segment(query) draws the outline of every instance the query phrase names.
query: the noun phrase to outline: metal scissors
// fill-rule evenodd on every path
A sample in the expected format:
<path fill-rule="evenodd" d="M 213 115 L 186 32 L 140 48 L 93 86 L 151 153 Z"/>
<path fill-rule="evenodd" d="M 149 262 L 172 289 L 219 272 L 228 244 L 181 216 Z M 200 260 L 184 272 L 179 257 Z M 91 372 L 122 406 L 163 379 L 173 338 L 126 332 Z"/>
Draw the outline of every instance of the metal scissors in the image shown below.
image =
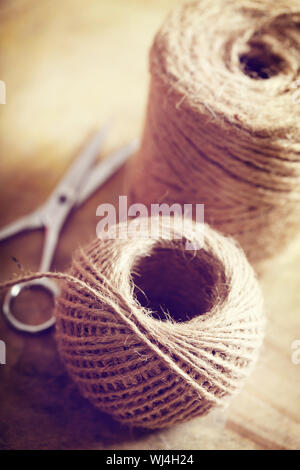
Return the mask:
<path fill-rule="evenodd" d="M 73 208 L 78 207 L 118 169 L 137 148 L 138 140 L 133 141 L 116 151 L 96 166 L 95 161 L 102 146 L 107 133 L 107 125 L 101 128 L 92 138 L 86 147 L 82 150 L 57 186 L 46 201 L 34 211 L 10 224 L 0 230 L 0 242 L 22 231 L 44 228 L 45 232 L 45 238 L 39 271 L 44 272 L 50 269 L 60 233 L 66 219 Z M 58 285 L 46 277 L 41 279 L 17 284 L 6 293 L 3 304 L 3 313 L 11 325 L 18 330 L 30 333 L 37 333 L 46 330 L 54 325 L 56 319 L 53 315 L 49 320 L 37 325 L 30 325 L 20 321 L 15 317 L 12 311 L 12 302 L 20 293 L 23 289 L 35 285 L 40 286 L 48 291 L 55 299 L 59 292 Z"/>

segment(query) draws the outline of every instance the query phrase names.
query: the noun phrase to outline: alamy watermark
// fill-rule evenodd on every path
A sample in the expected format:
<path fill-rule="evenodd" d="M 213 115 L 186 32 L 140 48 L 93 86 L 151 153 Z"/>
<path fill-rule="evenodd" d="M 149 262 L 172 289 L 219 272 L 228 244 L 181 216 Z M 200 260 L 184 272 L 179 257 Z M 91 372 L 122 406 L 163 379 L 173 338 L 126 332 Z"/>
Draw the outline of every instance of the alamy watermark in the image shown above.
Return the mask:
<path fill-rule="evenodd" d="M 4 81 L 2 80 L 0 80 L 0 104 L 6 104 L 6 85 Z"/>
<path fill-rule="evenodd" d="M 291 348 L 294 350 L 291 356 L 291 360 L 294 365 L 299 365 L 300 363 L 300 339 L 299 339 L 292 341 Z"/>
<path fill-rule="evenodd" d="M 128 206 L 128 200 L 127 196 L 119 196 L 119 206 L 117 211 L 113 204 L 105 203 L 98 206 L 96 211 L 96 215 L 101 218 L 96 227 L 96 234 L 99 239 L 117 239 L 140 238 L 155 238 L 159 236 L 169 240 L 173 223 L 174 215 L 182 224 L 176 224 L 176 232 L 173 230 L 172 238 L 179 239 L 183 239 L 186 226 L 192 227 L 193 231 L 192 236 L 185 243 L 185 250 L 194 250 L 201 249 L 203 245 L 204 231 L 204 204 L 185 204 L 173 203 L 171 206 L 165 203 L 157 204 L 151 204 L 149 208 L 145 205 L 141 203 L 136 203 Z M 160 221 L 161 216 L 166 221 L 163 232 L 161 229 Z M 118 230 L 117 223 L 122 223 L 122 230 Z M 191 219 L 198 223 L 191 226 Z"/>
<path fill-rule="evenodd" d="M 6 364 L 6 345 L 4 341 L 0 340 L 0 365 L 2 365 Z"/>
<path fill-rule="evenodd" d="M 296 90 L 295 91 L 292 95 L 292 99 L 294 104 L 296 104 L 300 103 L 300 80 L 297 80 L 292 83 L 292 88 Z"/>

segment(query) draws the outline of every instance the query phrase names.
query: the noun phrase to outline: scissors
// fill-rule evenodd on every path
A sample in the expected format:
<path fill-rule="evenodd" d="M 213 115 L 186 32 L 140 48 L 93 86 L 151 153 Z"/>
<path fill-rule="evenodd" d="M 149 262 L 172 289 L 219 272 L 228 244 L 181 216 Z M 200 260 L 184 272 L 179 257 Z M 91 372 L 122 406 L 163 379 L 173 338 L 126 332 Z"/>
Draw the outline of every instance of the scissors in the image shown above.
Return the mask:
<path fill-rule="evenodd" d="M 71 210 L 78 207 L 116 171 L 120 168 L 130 155 L 137 149 L 138 141 L 134 140 L 116 151 L 96 166 L 95 161 L 102 146 L 107 133 L 107 124 L 94 134 L 86 147 L 79 154 L 65 175 L 45 202 L 31 213 L 0 229 L 0 242 L 22 231 L 44 228 L 45 238 L 39 271 L 46 272 L 51 268 L 52 261 L 62 227 Z M 10 324 L 17 330 L 34 334 L 48 329 L 56 323 L 53 314 L 50 319 L 37 325 L 30 325 L 20 321 L 14 316 L 12 309 L 12 302 L 24 288 L 37 285 L 48 291 L 55 300 L 59 292 L 58 285 L 46 278 L 15 284 L 6 294 L 3 303 L 3 313 Z"/>

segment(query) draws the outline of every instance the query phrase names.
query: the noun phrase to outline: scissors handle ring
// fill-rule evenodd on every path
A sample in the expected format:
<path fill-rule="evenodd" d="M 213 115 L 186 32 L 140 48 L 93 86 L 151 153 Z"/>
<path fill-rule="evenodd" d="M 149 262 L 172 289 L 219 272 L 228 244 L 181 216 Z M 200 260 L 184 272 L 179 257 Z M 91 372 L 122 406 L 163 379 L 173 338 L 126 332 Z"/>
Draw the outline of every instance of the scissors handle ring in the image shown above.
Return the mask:
<path fill-rule="evenodd" d="M 41 279 L 20 283 L 15 285 L 6 293 L 3 304 L 3 312 L 7 320 L 16 330 L 33 334 L 36 334 L 49 329 L 55 324 L 56 320 L 55 316 L 53 314 L 50 319 L 40 324 L 34 325 L 27 324 L 17 319 L 14 315 L 12 311 L 12 303 L 15 298 L 19 295 L 22 290 L 31 286 L 40 286 L 49 292 L 55 301 L 59 291 L 57 284 L 51 280 L 47 278 L 41 278 Z"/>

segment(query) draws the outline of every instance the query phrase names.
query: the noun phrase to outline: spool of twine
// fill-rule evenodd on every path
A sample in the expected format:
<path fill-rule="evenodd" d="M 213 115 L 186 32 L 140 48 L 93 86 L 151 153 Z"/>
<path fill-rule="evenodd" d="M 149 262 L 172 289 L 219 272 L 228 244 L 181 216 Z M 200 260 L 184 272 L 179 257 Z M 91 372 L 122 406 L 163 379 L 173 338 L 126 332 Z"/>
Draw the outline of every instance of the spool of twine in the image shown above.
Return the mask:
<path fill-rule="evenodd" d="M 264 322 L 261 292 L 254 274 L 242 251 L 231 241 L 207 226 L 204 227 L 203 248 L 196 251 L 185 250 L 186 241 L 193 241 L 198 236 L 193 221 L 186 221 L 182 229 L 181 219 L 175 218 L 170 224 L 170 219 L 161 218 L 159 234 L 149 237 L 145 227 L 141 229 L 139 238 L 96 240 L 85 249 L 78 251 L 68 274 L 59 276 L 64 280 L 56 308 L 58 349 L 68 371 L 84 395 L 92 404 L 126 424 L 148 428 L 160 428 L 207 413 L 216 406 L 224 406 L 227 401 L 241 386 L 256 361 L 262 341 Z M 122 223 L 118 228 L 119 234 L 128 229 Z"/>
<path fill-rule="evenodd" d="M 117 225 L 116 239 L 97 239 L 84 249 L 78 250 L 68 273 L 39 273 L 24 275 L 0 285 L 1 289 L 10 287 L 18 283 L 46 277 L 63 281 L 55 307 L 57 344 L 63 362 L 84 396 L 94 405 L 123 423 L 133 426 L 156 429 L 206 414 L 217 406 L 224 407 L 245 381 L 256 362 L 263 339 L 264 323 L 262 295 L 253 270 L 242 251 L 234 242 L 206 225 L 177 217 L 154 217 L 142 219 L 138 238 L 131 236 L 131 227 L 137 220 Z M 189 247 L 201 246 L 201 249 L 187 250 L 187 242 Z M 148 231 L 154 225 L 155 233 Z"/>
<path fill-rule="evenodd" d="M 239 241 L 249 258 L 255 265 L 277 254 L 298 231 L 300 226 L 300 84 L 299 61 L 300 39 L 300 9 L 298 1 L 290 0 L 213 0 L 202 0 L 179 7 L 169 16 L 154 40 L 150 55 L 151 82 L 145 126 L 140 149 L 129 166 L 128 180 L 131 202 L 146 203 L 203 203 L 205 207 L 205 221 L 223 233 L 231 235 Z"/>

